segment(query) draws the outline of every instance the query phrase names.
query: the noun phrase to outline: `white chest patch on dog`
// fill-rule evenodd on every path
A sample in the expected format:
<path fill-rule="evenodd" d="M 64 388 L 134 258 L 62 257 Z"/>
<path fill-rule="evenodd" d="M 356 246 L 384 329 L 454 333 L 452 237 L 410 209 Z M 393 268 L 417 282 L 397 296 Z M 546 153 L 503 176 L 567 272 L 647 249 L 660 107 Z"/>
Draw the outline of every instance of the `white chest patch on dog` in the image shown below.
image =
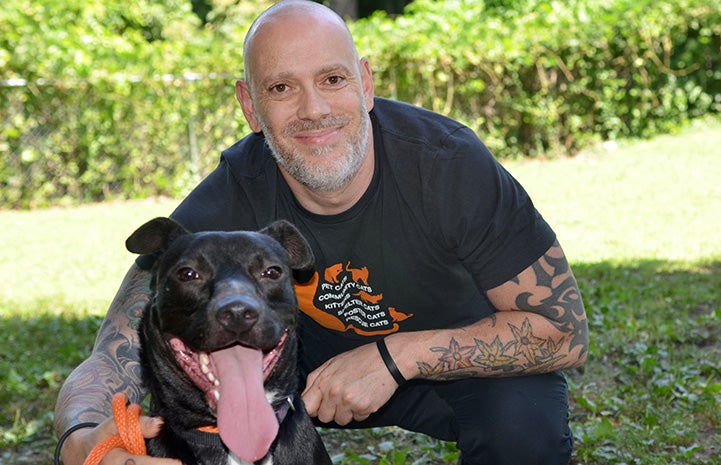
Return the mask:
<path fill-rule="evenodd" d="M 242 460 L 231 452 L 229 452 L 228 461 L 227 465 L 253 465 L 253 463 Z M 272 465 L 272 456 L 268 455 L 261 463 L 261 465 Z"/>
<path fill-rule="evenodd" d="M 267 400 L 271 405 L 273 404 L 281 397 L 279 393 L 274 391 L 265 390 L 265 396 Z"/>

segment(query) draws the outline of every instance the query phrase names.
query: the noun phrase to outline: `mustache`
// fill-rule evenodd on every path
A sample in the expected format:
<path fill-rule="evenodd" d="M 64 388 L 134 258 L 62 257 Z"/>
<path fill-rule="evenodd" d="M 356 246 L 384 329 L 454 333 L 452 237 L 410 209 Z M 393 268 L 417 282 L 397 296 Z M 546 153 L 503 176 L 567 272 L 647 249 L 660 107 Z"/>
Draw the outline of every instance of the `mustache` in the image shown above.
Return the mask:
<path fill-rule="evenodd" d="M 300 120 L 290 123 L 283 131 L 284 136 L 293 136 L 299 132 L 312 131 L 316 131 L 346 125 L 351 122 L 351 117 L 346 115 L 328 115 L 316 120 Z"/>

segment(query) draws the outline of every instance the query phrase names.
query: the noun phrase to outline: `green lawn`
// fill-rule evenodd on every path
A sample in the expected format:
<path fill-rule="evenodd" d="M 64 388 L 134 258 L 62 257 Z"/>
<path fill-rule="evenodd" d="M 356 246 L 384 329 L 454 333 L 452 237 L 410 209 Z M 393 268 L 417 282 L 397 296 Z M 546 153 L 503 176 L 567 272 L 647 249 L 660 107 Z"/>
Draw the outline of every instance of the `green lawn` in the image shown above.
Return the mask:
<path fill-rule="evenodd" d="M 721 464 L 721 241 L 721 121 L 698 123 L 674 135 L 598 148 L 574 158 L 545 161 L 507 162 L 506 166 L 527 187 L 542 214 L 552 223 L 575 271 L 587 305 L 592 342 L 589 360 L 582 369 L 569 372 L 572 402 L 572 423 L 577 441 L 573 464 Z M 54 441 L 50 433 L 52 406 L 64 376 L 88 354 L 101 317 L 134 256 L 124 250 L 123 240 L 139 225 L 154 216 L 169 214 L 176 200 L 117 203 L 26 212 L 0 211 L 0 348 L 0 464 L 48 464 Z M 452 446 L 391 428 L 360 432 L 323 431 L 336 463 L 423 464 L 455 463 L 457 455 Z"/>

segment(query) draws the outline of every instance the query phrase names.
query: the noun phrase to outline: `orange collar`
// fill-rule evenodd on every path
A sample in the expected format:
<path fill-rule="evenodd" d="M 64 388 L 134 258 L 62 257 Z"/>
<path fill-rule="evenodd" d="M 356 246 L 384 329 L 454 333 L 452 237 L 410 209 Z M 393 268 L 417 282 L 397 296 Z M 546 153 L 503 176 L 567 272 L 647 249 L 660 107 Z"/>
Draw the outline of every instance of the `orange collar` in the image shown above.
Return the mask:
<path fill-rule="evenodd" d="M 203 426 L 196 428 L 199 431 L 207 433 L 211 433 L 218 434 L 219 432 L 217 425 L 209 425 L 207 426 Z"/>

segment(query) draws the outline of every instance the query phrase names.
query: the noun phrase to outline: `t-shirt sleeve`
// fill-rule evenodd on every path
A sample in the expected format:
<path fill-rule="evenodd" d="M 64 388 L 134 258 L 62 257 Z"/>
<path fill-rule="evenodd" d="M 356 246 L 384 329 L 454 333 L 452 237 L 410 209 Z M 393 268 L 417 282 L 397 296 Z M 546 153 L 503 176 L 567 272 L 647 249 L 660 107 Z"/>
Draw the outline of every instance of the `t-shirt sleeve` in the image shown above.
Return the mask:
<path fill-rule="evenodd" d="M 514 277 L 541 257 L 555 241 L 555 234 L 534 206 L 526 191 L 500 164 L 470 129 L 462 128 L 452 133 L 438 152 L 428 187 L 430 196 L 434 199 L 442 238 L 473 276 L 480 290 L 486 291 L 504 283 Z"/>
<path fill-rule="evenodd" d="M 227 161 L 224 157 L 215 169 L 197 186 L 190 193 L 169 216 L 191 232 L 212 231 L 256 230 L 260 227 L 257 221 L 257 216 L 251 207 L 242 185 L 235 177 Z M 148 270 L 152 267 L 157 257 L 156 255 L 145 255 L 137 258 L 136 263 L 141 269 Z"/>
<path fill-rule="evenodd" d="M 223 206 L 217 201 L 223 196 L 217 195 L 227 183 L 222 180 L 228 173 L 222 161 L 214 171 L 197 186 L 191 192 L 169 216 L 192 232 L 207 230 L 220 229 L 217 223 L 218 219 L 224 216 L 212 213 Z M 140 255 L 136 260 L 136 264 L 143 270 L 150 270 L 157 259 L 158 254 Z"/>

